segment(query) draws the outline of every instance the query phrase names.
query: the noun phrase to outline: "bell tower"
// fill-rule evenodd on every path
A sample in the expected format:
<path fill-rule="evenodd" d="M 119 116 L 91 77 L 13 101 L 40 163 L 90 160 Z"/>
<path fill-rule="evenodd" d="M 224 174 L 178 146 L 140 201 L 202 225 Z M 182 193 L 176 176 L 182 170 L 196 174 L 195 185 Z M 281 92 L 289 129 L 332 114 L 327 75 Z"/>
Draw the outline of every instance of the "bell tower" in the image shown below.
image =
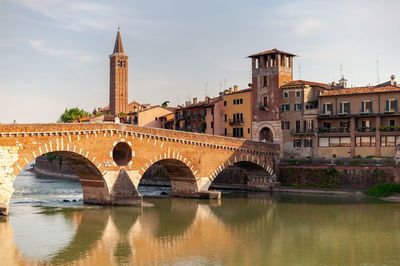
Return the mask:
<path fill-rule="evenodd" d="M 122 43 L 121 34 L 118 28 L 113 54 L 110 55 L 110 101 L 109 105 L 111 114 L 115 116 L 119 115 L 121 112 L 126 113 L 128 105 L 128 55 L 124 53 L 124 49 Z"/>

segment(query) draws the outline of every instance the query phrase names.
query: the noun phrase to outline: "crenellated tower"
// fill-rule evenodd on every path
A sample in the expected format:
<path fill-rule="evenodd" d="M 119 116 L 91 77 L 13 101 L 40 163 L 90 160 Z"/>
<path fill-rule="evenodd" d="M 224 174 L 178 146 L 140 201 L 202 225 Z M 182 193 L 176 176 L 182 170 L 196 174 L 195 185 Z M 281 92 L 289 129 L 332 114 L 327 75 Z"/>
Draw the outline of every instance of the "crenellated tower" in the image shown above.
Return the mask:
<path fill-rule="evenodd" d="M 110 101 L 109 105 L 111 114 L 116 115 L 127 112 L 128 102 L 128 55 L 124 53 L 124 50 L 121 37 L 120 31 L 118 30 L 114 47 L 113 54 L 110 55 Z"/>
<path fill-rule="evenodd" d="M 248 56 L 252 61 L 252 83 L 253 105 L 253 134 L 252 139 L 260 141 L 275 142 L 279 143 L 282 137 L 281 124 L 282 92 L 280 87 L 293 79 L 293 58 L 296 55 L 275 49 L 266 51 Z"/>

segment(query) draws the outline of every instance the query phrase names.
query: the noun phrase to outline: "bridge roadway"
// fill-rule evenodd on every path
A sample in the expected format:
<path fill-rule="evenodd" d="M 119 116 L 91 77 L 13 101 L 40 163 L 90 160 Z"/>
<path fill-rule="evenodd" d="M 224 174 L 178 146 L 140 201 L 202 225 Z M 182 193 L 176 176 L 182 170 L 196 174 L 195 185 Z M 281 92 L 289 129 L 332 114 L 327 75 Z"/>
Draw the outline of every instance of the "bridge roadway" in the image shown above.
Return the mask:
<path fill-rule="evenodd" d="M 220 193 L 208 191 L 210 185 L 220 172 L 230 165 L 234 165 L 246 171 L 248 176 L 248 189 L 253 190 L 270 190 L 275 184 L 274 171 L 279 155 L 279 145 L 275 144 L 256 142 L 242 139 L 162 129 L 141 127 L 129 125 L 109 123 L 99 124 L 0 124 L 0 214 L 7 215 L 9 210 L 9 202 L 13 192 L 13 182 L 23 168 L 37 157 L 43 154 L 51 152 L 65 160 L 73 169 L 79 177 L 82 186 L 84 202 L 92 204 L 111 205 L 142 205 L 142 198 L 137 189 L 141 178 L 148 168 L 157 163 L 162 164 L 166 169 L 171 180 L 171 196 L 203 198 L 220 198 Z"/>

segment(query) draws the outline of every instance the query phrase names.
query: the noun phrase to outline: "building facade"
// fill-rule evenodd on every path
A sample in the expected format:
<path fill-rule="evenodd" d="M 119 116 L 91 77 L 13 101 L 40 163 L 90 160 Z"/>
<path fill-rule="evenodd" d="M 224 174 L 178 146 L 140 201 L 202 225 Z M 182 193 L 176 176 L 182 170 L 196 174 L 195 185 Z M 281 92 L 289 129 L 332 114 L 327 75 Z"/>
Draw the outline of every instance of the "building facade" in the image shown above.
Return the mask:
<path fill-rule="evenodd" d="M 293 158 L 300 157 L 313 157 L 317 156 L 317 145 L 316 130 L 318 123 L 317 119 L 319 112 L 319 95 L 329 88 L 328 84 L 299 80 L 295 80 L 287 83 L 281 87 L 282 94 L 281 117 L 282 140 L 283 152 L 283 157 Z"/>
<path fill-rule="evenodd" d="M 223 120 L 224 130 L 223 135 L 233 137 L 237 137 L 252 140 L 252 111 L 253 107 L 252 102 L 252 92 L 251 88 L 240 90 L 235 85 L 233 90 L 231 89 L 223 95 L 223 111 L 224 115 Z"/>
<path fill-rule="evenodd" d="M 378 157 L 383 156 L 394 156 L 395 152 L 395 146 L 400 144 L 400 114 L 398 108 L 398 103 L 400 100 L 400 88 L 394 81 L 389 85 L 383 85 L 371 87 L 363 87 L 347 88 L 327 91 L 321 94 L 318 118 L 318 157 L 324 157 L 328 158 L 335 157 L 374 156 Z"/>
<path fill-rule="evenodd" d="M 280 87 L 286 83 L 292 80 L 293 72 L 293 58 L 295 55 L 275 49 L 248 56 L 252 61 L 252 103 L 253 107 L 252 112 L 252 139 L 258 141 L 276 142 L 281 143 L 282 136 L 281 123 L 281 116 L 282 94 Z M 284 148 L 281 145 L 281 151 Z"/>

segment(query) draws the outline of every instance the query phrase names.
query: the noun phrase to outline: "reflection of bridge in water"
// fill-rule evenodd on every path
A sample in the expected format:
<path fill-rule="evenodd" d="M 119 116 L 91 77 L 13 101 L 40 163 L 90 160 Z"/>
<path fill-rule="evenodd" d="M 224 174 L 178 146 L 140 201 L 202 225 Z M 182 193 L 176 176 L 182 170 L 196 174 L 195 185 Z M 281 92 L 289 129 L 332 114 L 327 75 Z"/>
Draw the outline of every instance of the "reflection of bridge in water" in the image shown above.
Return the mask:
<path fill-rule="evenodd" d="M 252 227 L 261 221 L 264 227 L 272 219 L 275 203 L 267 197 L 248 204 L 235 205 L 235 220 L 240 216 L 240 221 L 233 221 L 228 212 L 220 211 L 221 207 L 218 202 L 200 205 L 198 201 L 186 199 L 153 199 L 155 207 L 133 208 L 125 207 L 103 208 L 88 208 L 76 211 L 58 212 L 51 211 L 46 215 L 64 215 L 65 219 L 72 221 L 77 224 L 75 235 L 67 246 L 59 250 L 48 259 L 43 260 L 39 259 L 36 263 L 100 265 L 126 264 L 152 265 L 163 263 L 169 264 L 181 261 L 186 261 L 199 255 L 199 250 L 208 257 L 218 261 L 231 257 L 232 261 L 223 261 L 228 264 L 237 263 L 237 259 L 234 255 L 236 251 L 245 249 L 239 243 L 242 236 L 238 236 L 235 232 L 237 227 Z M 8 222 L 0 223 L 2 227 L 1 233 L 6 226 L 10 234 L 2 245 L 13 241 L 12 231 Z M 227 208 L 232 210 L 234 202 L 227 199 Z M 221 258 L 215 258 L 215 249 L 219 249 Z M 25 258 L 17 263 L 30 263 L 29 259 Z M 17 262 L 10 256 L 9 266 Z M 16 246 L 14 252 L 20 252 Z M 230 244 L 230 248 L 222 247 Z M 1 250 L 10 250 L 10 247 Z"/>
<path fill-rule="evenodd" d="M 116 124 L 43 124 L 41 125 L 0 125 L 0 214 L 7 214 L 9 201 L 13 192 L 13 182 L 23 168 L 31 161 L 43 154 L 51 152 L 60 157 L 70 165 L 79 177 L 82 186 L 85 203 L 108 205 L 138 205 L 142 204 L 142 198 L 137 189 L 140 179 L 149 167 L 156 163 L 163 165 L 166 169 L 171 180 L 171 190 L 173 196 L 219 198 L 220 194 L 208 190 L 211 183 L 219 173 L 229 166 L 234 165 L 245 171 L 248 177 L 248 188 L 263 190 L 269 190 L 274 183 L 274 171 L 279 149 L 279 145 L 250 141 L 242 139 L 224 137 L 176 131 Z"/>

